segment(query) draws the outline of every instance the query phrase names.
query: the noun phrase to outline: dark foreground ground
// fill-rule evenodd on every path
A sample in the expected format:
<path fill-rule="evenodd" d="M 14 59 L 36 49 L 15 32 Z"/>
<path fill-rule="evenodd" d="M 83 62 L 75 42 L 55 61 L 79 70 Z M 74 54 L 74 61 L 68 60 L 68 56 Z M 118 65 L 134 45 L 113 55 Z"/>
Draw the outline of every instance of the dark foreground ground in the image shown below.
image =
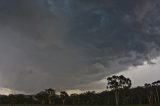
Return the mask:
<path fill-rule="evenodd" d="M 62 105 L 41 105 L 35 104 L 37 105 L 29 104 L 0 104 L 0 106 L 64 106 Z M 116 106 L 114 105 L 74 105 L 77 106 Z M 123 106 L 160 106 L 160 105 L 120 105 Z M 75 106 L 73 105 L 63 105 L 66 106 Z"/>

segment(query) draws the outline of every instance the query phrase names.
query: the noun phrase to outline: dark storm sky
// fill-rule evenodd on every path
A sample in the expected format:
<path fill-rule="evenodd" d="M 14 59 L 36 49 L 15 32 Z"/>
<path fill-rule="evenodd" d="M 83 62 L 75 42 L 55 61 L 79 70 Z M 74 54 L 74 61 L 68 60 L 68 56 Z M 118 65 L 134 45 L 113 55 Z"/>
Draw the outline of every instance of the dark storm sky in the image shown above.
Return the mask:
<path fill-rule="evenodd" d="M 100 80 L 106 76 L 111 74 L 125 70 L 129 67 L 141 65 L 145 61 L 151 64 L 150 60 L 159 56 L 160 50 L 160 0 L 0 0 L 0 81 L 0 86 L 23 91 L 33 92 L 50 87 L 54 88 L 58 90 L 63 89 L 69 89 L 78 88 L 83 85 L 84 90 L 86 85 L 92 82 Z"/>

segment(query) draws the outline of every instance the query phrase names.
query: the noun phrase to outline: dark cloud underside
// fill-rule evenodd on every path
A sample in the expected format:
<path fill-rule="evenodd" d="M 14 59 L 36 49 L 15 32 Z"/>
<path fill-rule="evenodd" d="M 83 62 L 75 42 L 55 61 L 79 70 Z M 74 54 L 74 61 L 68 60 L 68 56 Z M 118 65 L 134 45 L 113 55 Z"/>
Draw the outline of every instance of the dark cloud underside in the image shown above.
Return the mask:
<path fill-rule="evenodd" d="M 19 90 L 34 92 L 48 87 L 52 87 L 58 90 L 63 89 L 78 88 L 79 85 L 84 85 L 101 79 L 107 75 L 121 71 L 131 66 L 141 65 L 144 61 L 148 61 L 159 56 L 160 38 L 160 0 L 80 0 L 0 0 L 0 81 L 0 86 L 7 87 Z"/>

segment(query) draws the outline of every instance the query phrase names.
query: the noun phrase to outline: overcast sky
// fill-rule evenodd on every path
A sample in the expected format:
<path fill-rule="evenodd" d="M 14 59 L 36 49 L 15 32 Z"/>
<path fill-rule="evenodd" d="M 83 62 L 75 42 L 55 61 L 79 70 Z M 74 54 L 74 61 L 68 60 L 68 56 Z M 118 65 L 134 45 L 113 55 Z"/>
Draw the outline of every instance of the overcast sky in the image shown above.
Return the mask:
<path fill-rule="evenodd" d="M 160 0 L 0 0 L 0 87 L 12 89 L 19 91 L 30 92 L 36 92 L 50 87 L 56 89 L 57 91 L 61 90 L 78 89 L 82 90 L 103 89 L 105 88 L 105 83 L 101 80 L 110 75 L 120 73 L 130 77 L 133 80 L 134 86 L 143 84 L 145 81 L 149 82 L 153 81 L 153 77 L 148 77 L 148 75 L 156 76 L 154 80 L 160 76 L 160 73 L 158 69 L 160 66 L 159 58 L 160 54 Z M 146 67 L 151 67 L 149 72 Z M 157 58 L 157 60 L 152 61 Z"/>

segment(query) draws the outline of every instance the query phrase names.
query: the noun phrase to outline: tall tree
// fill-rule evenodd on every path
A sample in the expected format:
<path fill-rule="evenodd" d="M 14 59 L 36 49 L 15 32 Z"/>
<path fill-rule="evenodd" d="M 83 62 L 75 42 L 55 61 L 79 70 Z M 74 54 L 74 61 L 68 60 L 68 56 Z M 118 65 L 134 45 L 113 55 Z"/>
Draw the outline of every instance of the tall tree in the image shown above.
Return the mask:
<path fill-rule="evenodd" d="M 131 80 L 128 78 L 127 78 L 122 75 L 118 76 L 114 75 L 112 76 L 107 78 L 107 89 L 112 90 L 115 92 L 115 97 L 116 105 L 118 106 L 119 104 L 119 89 L 124 89 L 132 87 L 131 86 Z"/>
<path fill-rule="evenodd" d="M 131 80 L 130 79 L 125 77 L 122 75 L 119 76 L 120 81 L 120 85 L 121 87 L 120 88 L 122 92 L 121 92 L 123 97 L 122 98 L 122 102 L 125 106 L 126 103 L 126 99 L 129 98 L 127 96 L 127 92 L 130 88 L 132 85 Z"/>
<path fill-rule="evenodd" d="M 151 106 L 152 102 L 152 97 L 151 84 L 147 83 L 146 83 L 144 85 L 147 91 L 146 94 L 147 92 L 148 97 L 148 101 Z"/>
<path fill-rule="evenodd" d="M 53 103 L 53 99 L 55 96 L 55 90 L 54 90 L 50 88 L 48 89 L 45 90 L 45 91 L 48 95 L 48 100 L 49 104 L 53 104 L 52 101 Z"/>
<path fill-rule="evenodd" d="M 152 85 L 155 89 L 156 94 L 155 98 L 156 96 L 155 101 L 156 102 L 158 103 L 156 104 L 160 104 L 159 95 L 158 89 L 160 86 L 160 80 L 156 81 L 155 80 L 152 84 Z"/>
<path fill-rule="evenodd" d="M 48 94 L 44 91 L 39 92 L 41 93 L 36 94 L 36 96 L 35 97 L 39 100 L 41 104 L 47 104 L 48 99 L 46 98 L 48 98 Z"/>
<path fill-rule="evenodd" d="M 60 91 L 60 96 L 62 100 L 62 103 L 64 106 L 67 99 L 69 96 L 67 93 L 68 92 L 63 91 L 61 93 Z"/>
<path fill-rule="evenodd" d="M 79 95 L 75 93 L 73 95 L 72 93 L 70 97 L 72 100 L 72 105 L 80 104 L 79 103 Z"/>

